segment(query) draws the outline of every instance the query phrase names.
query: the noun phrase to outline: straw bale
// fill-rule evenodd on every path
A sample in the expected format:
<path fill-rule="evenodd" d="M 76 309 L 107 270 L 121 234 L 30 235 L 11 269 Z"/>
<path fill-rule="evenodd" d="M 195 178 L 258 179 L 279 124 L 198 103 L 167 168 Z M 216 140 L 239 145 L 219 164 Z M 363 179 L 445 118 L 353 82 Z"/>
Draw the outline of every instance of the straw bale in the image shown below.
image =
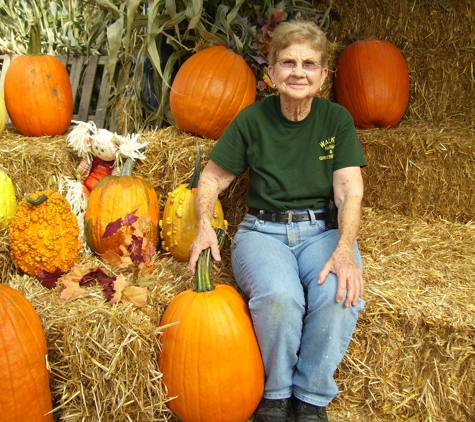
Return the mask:
<path fill-rule="evenodd" d="M 457 213 L 441 200 L 451 194 L 461 210 L 464 203 L 473 204 L 473 128 L 431 127 L 407 123 L 390 130 L 359 131 L 370 165 L 365 172 L 366 194 L 372 206 L 365 206 L 359 240 L 365 267 L 367 306 L 359 321 L 355 336 L 337 374 L 337 381 L 342 393 L 329 408 L 330 415 L 340 421 L 445 420 L 470 421 L 475 417 L 470 405 L 474 390 L 474 321 L 475 309 L 472 278 L 475 268 L 474 227 L 467 210 Z M 1 280 L 24 292 L 39 314 L 46 331 L 57 417 L 66 421 L 133 420 L 137 421 L 174 420 L 166 406 L 167 397 L 161 386 L 156 360 L 160 345 L 160 317 L 172 297 L 193 284 L 185 264 L 165 256 L 157 261 L 156 275 L 157 285 L 150 289 L 148 306 L 144 309 L 105 302 L 98 288 L 88 288 L 88 294 L 74 301 L 61 301 L 58 290 L 47 291 L 35 280 L 17 271 L 9 256 L 8 231 L 0 232 Z M 14 183 L 18 199 L 33 189 L 55 188 L 62 177 L 73 177 L 79 159 L 66 146 L 65 137 L 24 138 L 10 128 L 0 138 L 0 164 L 7 169 Z M 187 183 L 193 170 L 197 142 L 204 153 L 203 166 L 214 141 L 191 136 L 172 127 L 143 133 L 139 139 L 150 143 L 146 150 L 147 160 L 137 163 L 136 171 L 152 183 L 160 196 L 162 210 L 168 193 L 180 183 Z M 221 198 L 232 236 L 245 210 L 245 196 L 248 180 L 245 174 L 227 190 Z M 236 287 L 231 270 L 228 240 L 222 252 L 223 262 L 214 267 L 219 281 Z M 100 266 L 111 272 L 100 260 L 83 252 L 78 260 L 86 267 Z M 405 215 L 407 204 L 422 212 Z"/>
<path fill-rule="evenodd" d="M 390 210 L 409 216 L 419 217 L 424 216 L 441 217 L 454 222 L 467 222 L 475 220 L 475 126 L 464 126 L 454 122 L 436 126 L 420 122 L 405 122 L 388 130 L 376 129 L 358 131 L 369 165 L 363 170 L 365 185 L 364 205 L 377 208 Z"/>
<path fill-rule="evenodd" d="M 446 6 L 445 10 L 437 0 L 417 0 L 409 2 L 405 0 L 384 0 L 368 2 L 356 2 L 352 0 L 342 0 L 337 2 L 338 19 L 333 20 L 328 32 L 329 38 L 338 43 L 337 54 L 356 39 L 383 39 L 391 42 L 401 49 L 408 66 L 410 81 L 410 102 L 404 118 L 428 122 L 443 122 L 447 119 L 456 118 L 467 123 L 474 123 L 475 99 L 475 80 L 473 64 L 475 60 L 475 42 L 473 36 L 473 24 L 475 17 L 475 3 L 471 0 L 443 0 Z"/>
<path fill-rule="evenodd" d="M 184 269 L 169 259 L 164 259 L 157 262 L 155 274 L 158 283 L 149 290 L 147 308 L 139 309 L 129 304 L 113 304 L 106 302 L 99 286 L 87 288 L 88 293 L 75 300 L 63 300 L 59 298 L 59 287 L 48 291 L 33 278 L 17 274 L 8 279 L 9 284 L 24 294 L 31 302 L 40 316 L 45 330 L 49 354 L 48 359 L 51 372 L 51 386 L 55 402 L 55 413 L 57 420 L 78 421 L 168 421 L 172 415 L 165 405 L 167 398 L 161 382 L 161 374 L 158 369 L 157 360 L 160 347 L 160 318 L 166 306 L 176 293 L 186 287 L 187 278 L 180 274 Z M 92 257 L 82 257 L 82 265 L 93 268 L 105 265 Z"/>
<path fill-rule="evenodd" d="M 342 392 L 331 407 L 343 420 L 362 421 L 470 421 L 475 419 L 475 411 L 472 402 L 475 391 L 475 286 L 472 279 L 475 269 L 475 225 L 454 223 L 439 219 L 419 219 L 365 207 L 359 241 L 364 261 L 367 288 L 365 295 L 367 302 L 365 310 L 359 320 L 356 332 L 348 353 L 338 370 L 337 379 Z"/>

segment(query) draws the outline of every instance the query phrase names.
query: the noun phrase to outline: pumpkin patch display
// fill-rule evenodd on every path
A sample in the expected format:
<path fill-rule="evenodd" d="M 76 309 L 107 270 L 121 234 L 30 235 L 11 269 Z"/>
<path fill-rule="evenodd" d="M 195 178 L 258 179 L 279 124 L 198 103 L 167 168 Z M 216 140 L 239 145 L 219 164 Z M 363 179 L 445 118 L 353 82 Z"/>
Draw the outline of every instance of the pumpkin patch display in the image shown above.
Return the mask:
<path fill-rule="evenodd" d="M 9 176 L 5 172 L 0 169 L 0 198 L 2 198 L 0 205 L 0 229 L 7 227 L 16 211 L 17 204 L 13 184 Z"/>
<path fill-rule="evenodd" d="M 194 173 L 189 184 L 182 184 L 169 193 L 160 222 L 162 245 L 163 249 L 171 254 L 175 259 L 185 262 L 189 260 L 190 256 L 190 247 L 197 233 L 198 219 L 196 214 L 195 201 L 195 194 L 200 174 L 200 170 L 201 152 L 198 147 Z M 218 198 L 216 203 L 212 220 L 212 226 L 221 228 L 227 230 L 228 223 L 224 218 L 223 208 Z"/>
<path fill-rule="evenodd" d="M 3 94 L 1 92 L 0 94 L 0 136 L 4 131 L 6 126 L 7 114 L 4 98 Z"/>
<path fill-rule="evenodd" d="M 6 107 L 11 120 L 16 129 L 25 136 L 37 137 L 47 135 L 51 136 L 64 134 L 70 125 L 73 113 L 73 102 L 72 89 L 67 69 L 63 63 L 56 57 L 49 55 L 40 55 L 41 43 L 38 25 L 33 25 L 31 30 L 28 54 L 17 56 L 7 69 L 4 82 L 4 90 Z"/>
<path fill-rule="evenodd" d="M 407 107 L 409 100 L 409 78 L 407 64 L 400 50 L 393 44 L 387 41 L 371 39 L 357 41 L 349 45 L 340 55 L 337 61 L 337 69 L 334 80 L 334 85 L 336 100 L 350 112 L 354 119 L 355 126 L 362 129 L 379 128 L 388 128 L 397 124 L 401 119 Z"/>
<path fill-rule="evenodd" d="M 195 134 L 210 139 L 218 139 L 237 114 L 244 108 L 255 101 L 256 91 L 256 82 L 252 71 L 243 58 L 224 46 L 215 46 L 200 51 L 190 57 L 180 68 L 173 82 L 170 94 L 170 106 L 171 112 L 179 129 L 185 132 Z"/>
<path fill-rule="evenodd" d="M 84 230 L 87 244 L 94 253 L 101 254 L 111 250 L 120 256 L 121 252 L 120 246 L 125 244 L 124 239 L 125 233 L 122 229 L 109 236 L 104 236 L 108 225 L 121 220 L 131 213 L 138 217 L 146 216 L 150 217 L 152 226 L 148 234 L 150 242 L 154 245 L 158 245 L 159 235 L 159 225 L 160 213 L 158 197 L 152 185 L 147 181 L 132 175 L 135 160 L 128 158 L 119 176 L 111 175 L 100 179 L 91 192 L 88 201 L 85 214 Z"/>
<path fill-rule="evenodd" d="M 51 190 L 46 190 L 32 193 L 22 200 L 11 222 L 9 235 L 11 250 L 11 256 L 16 265 L 29 275 L 37 277 L 39 270 L 53 274 L 59 271 L 62 275 L 69 270 L 76 261 L 80 251 L 79 228 L 76 216 L 72 213 L 69 203 L 64 196 Z"/>
<path fill-rule="evenodd" d="M 221 284 L 213 284 L 210 276 L 212 264 L 210 248 L 201 253 L 198 261 L 195 287 L 179 294 L 171 302 L 163 315 L 160 323 L 163 328 L 161 352 L 159 356 L 159 366 L 169 397 L 175 397 L 166 403 L 170 408 L 183 422 L 244 422 L 252 415 L 262 397 L 264 389 L 264 367 L 248 308 L 239 293 L 232 286 Z M 225 234 L 224 230 L 217 228 L 216 231 L 221 244 Z"/>
<path fill-rule="evenodd" d="M 49 387 L 49 373 L 47 367 L 47 347 L 45 337 L 40 319 L 30 302 L 18 291 L 0 282 L 0 392 L 0 421 L 5 422 L 49 422 L 53 421 L 51 395 Z"/>

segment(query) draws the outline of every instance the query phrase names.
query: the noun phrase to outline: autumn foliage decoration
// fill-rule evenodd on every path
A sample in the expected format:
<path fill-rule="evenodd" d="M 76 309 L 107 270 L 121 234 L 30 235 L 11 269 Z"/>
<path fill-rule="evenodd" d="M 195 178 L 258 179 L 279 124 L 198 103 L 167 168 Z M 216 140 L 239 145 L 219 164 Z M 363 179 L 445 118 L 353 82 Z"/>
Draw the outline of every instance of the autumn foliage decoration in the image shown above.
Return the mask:
<path fill-rule="evenodd" d="M 356 127 L 363 129 L 369 129 L 374 127 L 387 128 L 394 126 L 400 121 L 407 107 L 409 100 L 409 78 L 407 64 L 400 50 L 393 44 L 387 41 L 371 39 L 356 41 L 348 46 L 340 55 L 337 62 L 337 69 L 334 81 L 335 94 L 337 102 L 349 110 L 354 119 Z"/>
<path fill-rule="evenodd" d="M 256 82 L 253 72 L 243 58 L 226 47 L 222 46 L 215 46 L 200 51 L 191 56 L 180 68 L 173 82 L 170 97 L 170 106 L 171 112 L 179 129 L 185 132 L 195 134 L 210 139 L 218 139 L 235 116 L 244 108 L 255 101 L 256 93 Z"/>
<path fill-rule="evenodd" d="M 157 282 L 152 276 L 154 269 L 154 257 L 157 250 L 148 238 L 153 227 L 149 216 L 136 217 L 136 210 L 111 223 L 105 228 L 104 236 L 107 237 L 122 231 L 124 243 L 119 246 L 120 254 L 110 250 L 101 255 L 102 259 L 109 264 L 118 274 L 109 275 L 101 268 L 86 269 L 77 262 L 71 271 L 60 279 L 63 289 L 60 296 L 63 300 L 75 299 L 83 295 L 88 287 L 100 285 L 105 298 L 112 303 L 131 303 L 137 307 L 145 307 L 147 302 L 147 287 Z"/>
<path fill-rule="evenodd" d="M 46 342 L 40 319 L 30 302 L 18 291 L 0 282 L 0 421 L 5 422 L 53 422 L 51 395 L 49 387 L 49 373 L 47 367 L 47 349 Z"/>
<path fill-rule="evenodd" d="M 159 365 L 169 397 L 176 397 L 167 402 L 171 410 L 184 422 L 244 422 L 252 415 L 262 397 L 264 386 L 264 367 L 248 308 L 239 293 L 232 286 L 221 284 L 213 284 L 210 277 L 212 265 L 210 249 L 206 249 L 200 256 L 197 269 L 195 287 L 181 293 L 171 301 L 161 320 L 163 331 L 161 342 L 162 346 L 159 358 Z M 224 230 L 217 228 L 218 239 L 221 243 L 225 234 Z"/>
<path fill-rule="evenodd" d="M 128 158 L 119 176 L 110 175 L 101 179 L 92 190 L 87 204 L 85 216 L 85 234 L 87 243 L 92 251 L 100 255 L 110 251 L 121 256 L 121 245 L 125 245 L 126 227 L 123 223 L 124 217 L 132 213 L 137 217 L 149 217 L 150 226 L 148 235 L 148 239 L 154 247 L 158 244 L 160 211 L 157 195 L 152 185 L 147 181 L 131 175 L 135 162 Z M 118 230 L 109 229 L 111 223 L 115 223 Z"/>
<path fill-rule="evenodd" d="M 11 221 L 9 235 L 11 250 L 11 256 L 16 265 L 30 276 L 41 277 L 46 273 L 60 275 L 68 271 L 76 261 L 80 251 L 79 228 L 77 218 L 72 212 L 68 201 L 60 193 L 50 190 L 33 192 L 26 196 L 19 204 L 16 212 Z"/>
<path fill-rule="evenodd" d="M 197 233 L 198 221 L 195 205 L 195 194 L 200 174 L 201 151 L 198 146 L 194 172 L 190 181 L 188 184 L 182 184 L 169 193 L 166 202 L 163 213 L 163 218 L 160 222 L 161 231 L 162 247 L 165 251 L 169 252 L 176 260 L 185 262 L 189 260 L 190 256 L 190 247 Z M 212 220 L 213 227 L 219 227 L 227 231 L 228 222 L 224 218 L 223 208 L 218 198 L 216 203 Z"/>
<path fill-rule="evenodd" d="M 73 113 L 73 100 L 72 89 L 67 69 L 63 63 L 56 57 L 49 55 L 40 55 L 41 45 L 39 29 L 38 25 L 32 25 L 28 54 L 17 56 L 7 69 L 4 82 L 4 91 L 6 107 L 13 124 L 20 133 L 26 136 L 37 137 L 47 135 L 51 136 L 64 134 L 70 125 Z"/>

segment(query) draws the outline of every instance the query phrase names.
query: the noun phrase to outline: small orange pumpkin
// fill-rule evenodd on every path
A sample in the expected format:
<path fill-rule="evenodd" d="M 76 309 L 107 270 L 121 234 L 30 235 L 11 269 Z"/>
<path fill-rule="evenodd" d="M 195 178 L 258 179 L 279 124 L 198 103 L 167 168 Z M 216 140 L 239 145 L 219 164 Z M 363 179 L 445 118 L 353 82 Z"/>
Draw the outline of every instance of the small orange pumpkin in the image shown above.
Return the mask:
<path fill-rule="evenodd" d="M 349 45 L 340 55 L 337 62 L 337 69 L 334 81 L 335 94 L 337 102 L 349 110 L 354 119 L 356 127 L 363 129 L 369 129 L 374 127 L 387 128 L 394 126 L 400 121 L 407 107 L 409 100 L 409 76 L 406 62 L 400 50 L 393 44 L 387 41 L 370 39 L 357 41 Z"/>
<path fill-rule="evenodd" d="M 0 421 L 5 422 L 53 422 L 52 403 L 49 382 L 49 373 L 47 367 L 47 347 L 45 337 L 40 319 L 30 302 L 18 291 L 0 282 Z"/>
<path fill-rule="evenodd" d="M 170 94 L 170 106 L 171 112 L 179 129 L 183 131 L 211 139 L 218 139 L 237 114 L 244 108 L 255 101 L 256 91 L 256 81 L 252 71 L 243 58 L 224 46 L 215 46 L 200 51 L 190 57 L 180 68 L 173 82 Z"/>
<path fill-rule="evenodd" d="M 8 68 L 5 76 L 4 85 L 5 100 L 7 111 L 14 126 L 22 135 L 36 137 L 47 135 L 51 136 L 64 134 L 70 125 L 73 113 L 73 103 L 72 88 L 67 70 L 63 63 L 56 57 L 49 55 L 40 55 L 41 43 L 38 25 L 32 25 L 28 54 L 17 56 L 12 62 Z"/>
<path fill-rule="evenodd" d="M 108 224 L 116 221 L 135 211 L 137 217 L 150 216 L 152 226 L 149 236 L 150 243 L 157 246 L 159 238 L 159 224 L 160 214 L 158 197 L 152 185 L 141 178 L 133 176 L 132 172 L 135 162 L 128 158 L 119 176 L 111 175 L 100 179 L 91 192 L 88 201 L 85 214 L 85 224 L 84 229 L 87 243 L 93 252 L 102 254 L 109 250 L 121 255 L 120 246 L 124 244 L 124 233 L 121 229 L 109 237 L 103 237 Z"/>
<path fill-rule="evenodd" d="M 159 365 L 169 397 L 176 397 L 166 403 L 170 408 L 183 422 L 242 422 L 250 418 L 262 397 L 264 389 L 264 367 L 248 308 L 239 293 L 232 286 L 220 284 L 214 285 L 210 277 L 212 265 L 210 248 L 201 253 L 197 267 L 195 288 L 184 291 L 173 299 L 163 315 L 160 323 L 163 328 Z M 218 241 L 222 242 L 225 234 L 224 230 L 217 228 Z"/>

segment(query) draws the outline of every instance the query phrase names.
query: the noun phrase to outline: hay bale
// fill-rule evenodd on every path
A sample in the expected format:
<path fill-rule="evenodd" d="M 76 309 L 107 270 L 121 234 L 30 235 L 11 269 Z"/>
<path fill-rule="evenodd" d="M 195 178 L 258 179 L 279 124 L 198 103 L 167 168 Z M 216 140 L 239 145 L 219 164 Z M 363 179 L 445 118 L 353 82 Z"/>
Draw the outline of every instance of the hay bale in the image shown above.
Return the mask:
<path fill-rule="evenodd" d="M 438 123 L 455 118 L 472 126 L 475 107 L 475 82 L 473 66 L 475 59 L 475 51 L 473 44 L 472 28 L 475 17 L 475 3 L 471 0 L 443 1 L 448 7 L 444 9 L 437 0 L 408 2 L 404 0 L 386 0 L 375 2 L 356 2 L 352 0 L 337 1 L 338 19 L 333 19 L 327 35 L 337 43 L 336 55 L 354 40 L 374 38 L 388 40 L 400 48 L 407 61 L 410 79 L 410 101 L 404 119 Z"/>
<path fill-rule="evenodd" d="M 393 211 L 408 216 L 442 218 L 455 222 L 467 222 L 475 220 L 475 127 L 465 126 L 454 122 L 438 126 L 412 122 L 403 122 L 397 127 L 387 130 L 359 130 L 358 133 L 369 164 L 363 171 L 365 186 L 364 206 Z"/>
<path fill-rule="evenodd" d="M 475 411 L 472 402 L 475 391 L 475 311 L 473 275 L 475 271 L 475 223 L 459 224 L 439 219 L 422 219 L 403 216 L 386 211 L 365 208 L 359 240 L 363 258 L 367 288 L 365 293 L 366 307 L 358 322 L 357 329 L 349 350 L 338 371 L 337 378 L 342 393 L 330 408 L 344 420 L 361 421 L 470 421 L 475 419 Z"/>
<path fill-rule="evenodd" d="M 365 267 L 367 307 L 360 320 L 354 339 L 337 375 L 342 394 L 330 407 L 330 414 L 341 420 L 440 420 L 455 414 L 462 421 L 474 416 L 469 406 L 474 387 L 473 370 L 473 325 L 474 309 L 470 276 L 474 269 L 474 229 L 472 223 L 448 222 L 448 218 L 468 220 L 470 210 L 463 207 L 461 202 L 473 204 L 473 129 L 452 127 L 432 128 L 419 124 L 403 124 L 390 130 L 359 131 L 370 165 L 365 171 L 366 201 L 374 205 L 364 209 L 360 240 Z M 149 291 L 149 306 L 144 309 L 105 302 L 99 288 L 88 288 L 88 294 L 74 301 L 61 301 L 58 290 L 45 290 L 35 279 L 20 275 L 9 257 L 8 229 L 0 231 L 2 280 L 23 292 L 39 313 L 46 331 L 56 412 L 63 420 L 130 420 L 174 420 L 166 406 L 167 396 L 160 385 L 156 359 L 160 344 L 160 317 L 172 297 L 193 284 L 185 263 L 179 263 L 168 257 L 158 260 L 154 275 L 158 283 Z M 8 170 L 15 186 L 18 199 L 31 190 L 55 188 L 62 177 L 73 177 L 79 159 L 67 148 L 65 137 L 25 138 L 10 129 L 0 137 L 0 164 Z M 204 157 L 215 142 L 191 136 L 170 128 L 143 133 L 140 140 L 150 142 L 146 152 L 148 159 L 137 164 L 136 171 L 152 183 L 160 196 L 162 210 L 168 193 L 179 184 L 188 182 L 193 171 L 197 142 L 201 145 Z M 232 234 L 245 211 L 245 197 L 248 181 L 245 174 L 223 194 L 222 201 Z M 219 266 L 219 281 L 236 287 L 231 270 L 228 245 L 223 250 L 223 261 Z M 82 253 L 79 261 L 87 268 L 106 265 L 93 256 Z M 411 214 L 408 210 L 422 212 L 424 219 Z M 445 219 L 433 216 L 437 211 L 446 214 Z"/>
<path fill-rule="evenodd" d="M 51 389 L 55 404 L 54 414 L 57 420 L 82 421 L 168 421 L 172 415 L 165 405 L 167 398 L 160 381 L 161 377 L 157 364 L 157 354 L 160 349 L 160 333 L 159 322 L 164 306 L 174 294 L 176 280 L 169 274 L 161 273 L 160 284 L 152 289 L 148 297 L 149 307 L 139 310 L 131 305 L 111 304 L 105 301 L 100 288 L 89 288 L 86 295 L 73 301 L 65 301 L 59 298 L 59 289 L 47 290 L 33 278 L 17 275 L 10 278 L 8 284 L 23 293 L 34 306 L 42 321 L 47 339 L 48 358 L 51 374 Z"/>

